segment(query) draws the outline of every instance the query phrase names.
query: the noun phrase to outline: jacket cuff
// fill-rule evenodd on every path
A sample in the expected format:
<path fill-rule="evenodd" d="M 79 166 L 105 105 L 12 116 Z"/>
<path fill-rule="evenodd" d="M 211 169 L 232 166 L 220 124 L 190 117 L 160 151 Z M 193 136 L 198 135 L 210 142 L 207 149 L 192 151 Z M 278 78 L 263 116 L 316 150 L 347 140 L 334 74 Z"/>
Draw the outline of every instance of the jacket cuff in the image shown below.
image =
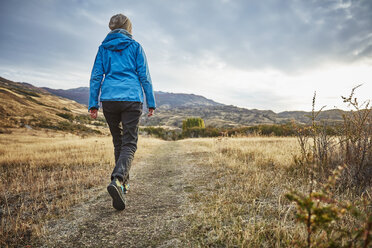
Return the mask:
<path fill-rule="evenodd" d="M 99 110 L 99 108 L 95 107 L 91 107 L 89 109 L 88 107 L 88 112 L 91 110 L 95 110 L 93 109 Z"/>

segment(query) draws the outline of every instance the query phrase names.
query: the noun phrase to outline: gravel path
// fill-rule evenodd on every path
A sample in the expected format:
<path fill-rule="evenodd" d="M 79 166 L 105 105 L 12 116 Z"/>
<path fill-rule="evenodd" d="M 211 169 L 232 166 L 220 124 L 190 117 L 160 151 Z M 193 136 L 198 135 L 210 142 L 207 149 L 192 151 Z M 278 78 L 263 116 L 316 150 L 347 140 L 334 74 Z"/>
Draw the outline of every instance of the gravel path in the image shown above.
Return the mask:
<path fill-rule="evenodd" d="M 45 247 L 183 247 L 188 246 L 184 235 L 187 223 L 185 217 L 189 211 L 187 192 L 193 177 L 198 174 L 196 166 L 192 165 L 192 158 L 188 158 L 182 150 L 183 146 L 176 142 L 165 142 L 153 148 L 153 151 L 139 160 L 135 159 L 131 172 L 131 187 L 127 197 L 127 208 L 123 211 L 117 211 L 113 209 L 111 199 L 106 190 L 106 186 L 96 189 L 90 200 L 73 208 L 65 218 L 51 221 L 46 227 L 47 231 L 42 241 Z"/>

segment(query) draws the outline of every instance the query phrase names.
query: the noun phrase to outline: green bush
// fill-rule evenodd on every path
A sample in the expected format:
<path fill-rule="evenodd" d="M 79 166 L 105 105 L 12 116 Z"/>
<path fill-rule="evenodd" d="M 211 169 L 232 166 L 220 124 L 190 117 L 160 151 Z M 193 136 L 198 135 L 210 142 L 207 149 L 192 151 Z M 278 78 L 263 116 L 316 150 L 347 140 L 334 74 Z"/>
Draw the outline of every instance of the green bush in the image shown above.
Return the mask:
<path fill-rule="evenodd" d="M 300 127 L 309 134 L 309 127 L 304 125 L 296 125 L 293 123 L 282 124 L 278 125 L 277 124 L 267 125 L 269 124 L 244 127 L 233 128 L 225 129 L 227 128 L 205 127 L 207 128 L 197 126 L 185 128 L 187 125 L 191 125 L 193 124 L 198 125 L 201 123 L 194 120 L 187 122 L 185 119 L 184 123 L 193 123 L 191 124 L 184 124 L 181 135 L 178 131 L 174 131 L 158 127 L 148 127 L 141 129 L 150 135 L 163 139 L 168 140 L 173 140 L 185 138 L 210 137 L 229 136 L 227 137 L 240 136 L 250 136 L 254 135 L 263 136 L 297 136 L 297 128 Z M 329 135 L 338 135 L 339 126 L 331 125 L 324 128 L 325 132 Z"/>
<path fill-rule="evenodd" d="M 203 128 L 198 127 L 194 127 L 192 128 L 188 128 L 184 130 L 183 129 L 182 136 L 184 138 L 189 138 L 206 137 L 216 137 L 220 136 L 221 132 L 219 129 L 211 127 Z"/>
<path fill-rule="evenodd" d="M 143 128 L 140 128 L 140 133 L 145 132 L 145 133 L 154 137 L 163 139 L 164 140 L 177 140 L 182 138 L 182 133 L 181 135 L 180 131 L 174 130 L 165 129 L 160 127 L 147 127 Z"/>
<path fill-rule="evenodd" d="M 186 130 L 190 128 L 205 128 L 204 120 L 200 118 L 189 118 L 183 121 L 182 130 Z"/>

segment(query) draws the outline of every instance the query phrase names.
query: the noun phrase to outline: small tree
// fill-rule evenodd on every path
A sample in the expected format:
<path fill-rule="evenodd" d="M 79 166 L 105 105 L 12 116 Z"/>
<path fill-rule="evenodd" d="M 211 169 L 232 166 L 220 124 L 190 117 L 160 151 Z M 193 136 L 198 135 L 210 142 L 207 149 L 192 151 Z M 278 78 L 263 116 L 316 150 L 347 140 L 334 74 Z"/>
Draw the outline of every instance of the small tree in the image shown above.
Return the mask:
<path fill-rule="evenodd" d="M 205 128 L 205 124 L 203 119 L 201 118 L 189 118 L 183 121 L 182 130 L 184 131 L 191 128 Z"/>

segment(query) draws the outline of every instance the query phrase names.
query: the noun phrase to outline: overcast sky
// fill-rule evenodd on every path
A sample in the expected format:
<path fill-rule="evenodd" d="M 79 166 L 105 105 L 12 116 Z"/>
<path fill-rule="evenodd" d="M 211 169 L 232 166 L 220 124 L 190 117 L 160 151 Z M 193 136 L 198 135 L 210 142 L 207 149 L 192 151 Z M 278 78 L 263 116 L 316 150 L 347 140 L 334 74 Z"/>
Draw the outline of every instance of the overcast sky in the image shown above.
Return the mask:
<path fill-rule="evenodd" d="M 279 112 L 286 110 L 310 110 L 313 92 L 317 91 L 319 107 L 326 105 L 328 109 L 335 107 L 344 108 L 340 95 L 347 95 L 355 85 L 365 84 L 356 92 L 360 99 L 371 99 L 372 85 L 372 0 L 351 1 L 331 0 L 191 0 L 184 1 L 166 0 L 139 1 L 90 0 L 37 0 L 0 0 L 0 76 L 16 81 L 28 82 L 38 86 L 67 89 L 89 85 L 90 73 L 98 47 L 109 31 L 108 23 L 111 16 L 118 13 L 126 14 L 133 23 L 133 38 L 143 46 L 146 52 L 155 91 L 198 94 L 222 103 L 248 108 L 269 109 Z"/>

